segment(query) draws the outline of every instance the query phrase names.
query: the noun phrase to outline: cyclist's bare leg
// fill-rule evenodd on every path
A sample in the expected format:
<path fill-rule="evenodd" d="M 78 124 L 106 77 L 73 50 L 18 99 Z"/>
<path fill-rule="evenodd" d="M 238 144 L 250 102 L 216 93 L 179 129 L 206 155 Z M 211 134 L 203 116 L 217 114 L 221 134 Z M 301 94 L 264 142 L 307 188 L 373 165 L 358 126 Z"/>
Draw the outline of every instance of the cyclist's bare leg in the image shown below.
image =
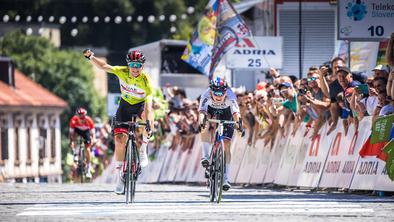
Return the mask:
<path fill-rule="evenodd" d="M 209 159 L 211 143 L 212 139 L 211 141 L 212 134 L 209 129 L 209 126 L 206 127 L 206 128 L 201 131 L 202 150 L 202 158 L 204 158 Z"/>
<path fill-rule="evenodd" d="M 122 169 L 125 155 L 125 148 L 128 137 L 129 136 L 125 133 L 120 132 L 115 134 L 115 159 L 116 163 L 115 164 L 118 171 L 118 175 L 119 175 L 115 191 L 116 194 L 120 194 L 124 193 L 123 171 Z"/>
<path fill-rule="evenodd" d="M 85 144 L 86 148 L 86 153 L 85 151 L 86 155 L 86 160 L 88 165 L 90 165 L 91 155 L 91 144 Z"/>
<path fill-rule="evenodd" d="M 140 151 L 142 151 L 146 152 L 147 145 L 149 141 L 149 136 L 147 132 L 145 131 L 147 130 L 143 130 L 143 138 L 142 142 L 141 147 L 137 147 L 138 151 L 142 152 Z M 144 120 L 146 119 L 145 116 L 146 115 L 144 110 L 141 115 L 141 119 Z"/>
<path fill-rule="evenodd" d="M 229 173 L 230 175 L 230 171 L 231 153 L 231 140 L 225 139 L 224 138 L 224 142 L 225 158 L 226 158 L 224 172 L 224 176 L 225 184 L 227 184 L 227 186 L 226 190 L 229 189 L 228 178 Z"/>
<path fill-rule="evenodd" d="M 76 146 L 75 142 L 76 140 L 76 136 L 77 135 L 73 134 L 71 135 L 70 136 L 70 146 L 73 152 L 74 154 L 75 152 Z"/>
<path fill-rule="evenodd" d="M 123 163 L 125 154 L 125 148 L 128 136 L 124 133 L 119 133 L 115 135 L 115 159 L 119 164 L 119 162 Z"/>
<path fill-rule="evenodd" d="M 147 147 L 149 140 L 149 136 L 145 129 L 143 132 L 143 139 L 139 150 L 140 162 L 140 163 L 142 167 L 146 167 L 147 166 L 149 161 L 148 160 L 147 151 Z"/>
<path fill-rule="evenodd" d="M 226 164 L 230 164 L 231 160 L 231 140 L 225 139 L 224 140 L 224 147 L 226 159 Z"/>

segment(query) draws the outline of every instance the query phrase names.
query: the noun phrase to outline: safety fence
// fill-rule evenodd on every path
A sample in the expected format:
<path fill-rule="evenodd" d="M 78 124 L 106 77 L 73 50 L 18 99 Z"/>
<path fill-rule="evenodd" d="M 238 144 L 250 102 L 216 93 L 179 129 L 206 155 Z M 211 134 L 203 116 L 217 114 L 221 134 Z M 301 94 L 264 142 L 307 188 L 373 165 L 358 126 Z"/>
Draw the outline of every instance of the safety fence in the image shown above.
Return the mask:
<path fill-rule="evenodd" d="M 346 134 L 341 123 L 335 131 L 327 135 L 328 123 L 324 125 L 316 139 L 310 139 L 311 132 L 304 136 L 309 129 L 302 125 L 295 135 L 277 136 L 274 146 L 264 145 L 263 140 L 257 140 L 255 146 L 248 146 L 246 138 L 235 134 L 231 148 L 232 157 L 229 175 L 230 182 L 238 184 L 273 184 L 289 186 L 316 188 L 343 188 L 355 190 L 367 190 L 394 191 L 394 182 L 389 179 L 385 166 L 385 162 L 375 157 L 360 158 L 359 151 L 371 132 L 371 118 L 364 118 L 360 123 L 357 132 L 352 124 Z M 163 147 L 157 151 L 156 158 L 144 169 L 139 181 L 145 183 L 170 182 L 194 182 L 205 183 L 204 170 L 200 164 L 202 152 L 202 145 L 200 139 L 196 138 L 193 148 L 185 151 L 180 145 L 171 150 Z M 104 173 L 99 182 L 111 182 L 115 176 L 113 166 Z M 288 133 L 292 131 L 290 126 Z"/>

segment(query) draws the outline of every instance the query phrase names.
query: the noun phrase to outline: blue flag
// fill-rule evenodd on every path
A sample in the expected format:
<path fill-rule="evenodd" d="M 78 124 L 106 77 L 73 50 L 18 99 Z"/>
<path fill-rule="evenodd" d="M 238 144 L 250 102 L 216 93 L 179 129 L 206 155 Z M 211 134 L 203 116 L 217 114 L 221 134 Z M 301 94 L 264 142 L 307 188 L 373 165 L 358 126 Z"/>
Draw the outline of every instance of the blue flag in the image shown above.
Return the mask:
<path fill-rule="evenodd" d="M 219 13 L 220 0 L 210 0 L 206 8 L 203 16 L 199 22 L 196 29 L 193 33 L 191 37 L 181 58 L 186 62 L 192 66 L 205 75 L 209 75 L 211 62 L 211 58 L 213 46 L 215 41 L 216 33 L 217 18 Z"/>
<path fill-rule="evenodd" d="M 192 35 L 190 40 L 181 58 L 195 68 L 211 78 L 216 67 L 225 53 L 239 42 L 241 38 L 248 36 L 252 36 L 249 30 L 243 20 L 236 12 L 231 3 L 226 0 L 211 0 L 206 7 L 204 15 L 198 24 L 198 27 Z"/>
<path fill-rule="evenodd" d="M 216 67 L 219 63 L 224 54 L 236 45 L 245 37 L 253 37 L 249 29 L 239 14 L 235 10 L 234 8 L 228 0 L 222 0 L 220 6 L 219 14 L 219 18 L 217 26 L 217 34 L 215 40 L 214 46 L 212 50 L 212 54 L 210 71 L 209 75 L 210 79 L 211 79 Z"/>

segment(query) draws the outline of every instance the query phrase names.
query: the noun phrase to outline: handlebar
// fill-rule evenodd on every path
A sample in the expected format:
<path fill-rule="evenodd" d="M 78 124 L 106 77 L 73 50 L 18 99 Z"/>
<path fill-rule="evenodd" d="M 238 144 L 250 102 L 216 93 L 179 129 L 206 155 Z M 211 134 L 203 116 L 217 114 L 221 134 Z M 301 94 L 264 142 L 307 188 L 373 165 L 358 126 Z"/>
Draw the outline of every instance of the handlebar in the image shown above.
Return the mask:
<path fill-rule="evenodd" d="M 139 127 L 143 127 L 147 126 L 147 123 L 143 122 L 139 122 L 127 121 L 123 122 L 119 121 L 114 121 L 113 123 L 114 125 L 118 125 L 122 124 L 130 126 L 134 126 L 138 128 Z"/>
<path fill-rule="evenodd" d="M 227 124 L 235 124 L 238 122 L 234 121 L 226 120 L 210 119 L 207 119 L 207 121 L 212 123 Z"/>

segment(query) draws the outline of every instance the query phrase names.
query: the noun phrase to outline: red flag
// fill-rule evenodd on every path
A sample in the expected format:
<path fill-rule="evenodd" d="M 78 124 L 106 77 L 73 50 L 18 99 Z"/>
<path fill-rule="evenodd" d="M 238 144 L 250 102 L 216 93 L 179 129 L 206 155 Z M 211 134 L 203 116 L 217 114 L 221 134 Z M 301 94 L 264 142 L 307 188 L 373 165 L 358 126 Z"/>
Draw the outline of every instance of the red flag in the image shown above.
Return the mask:
<path fill-rule="evenodd" d="M 371 144 L 371 135 L 366 141 L 362 147 L 359 152 L 359 155 L 363 158 L 367 156 L 374 156 L 384 161 L 387 159 L 387 154 L 384 153 L 383 150 L 387 142 L 380 142 L 375 144 Z"/>

